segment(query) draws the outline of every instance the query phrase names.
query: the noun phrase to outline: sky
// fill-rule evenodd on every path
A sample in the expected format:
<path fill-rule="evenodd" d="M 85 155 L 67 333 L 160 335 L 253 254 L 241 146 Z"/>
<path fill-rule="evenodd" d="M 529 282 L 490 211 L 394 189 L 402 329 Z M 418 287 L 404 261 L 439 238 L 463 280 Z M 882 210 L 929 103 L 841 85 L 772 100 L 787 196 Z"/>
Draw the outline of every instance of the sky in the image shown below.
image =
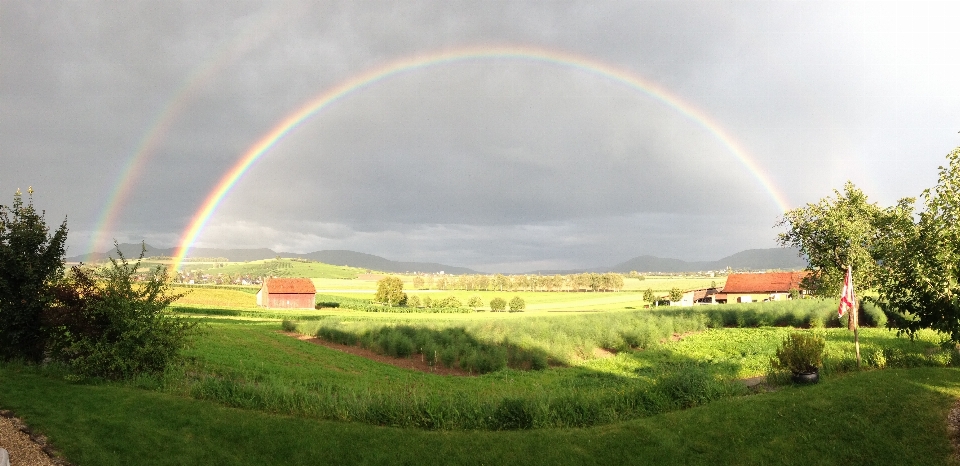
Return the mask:
<path fill-rule="evenodd" d="M 33 201 L 53 226 L 68 219 L 68 255 L 107 250 L 114 240 L 172 248 L 185 242 L 208 198 L 243 157 L 295 112 L 339 88 L 345 90 L 262 151 L 211 210 L 190 246 L 270 249 L 288 252 L 346 249 L 404 261 L 438 262 L 492 273 L 610 266 L 644 254 L 688 260 L 715 260 L 746 249 L 775 247 L 782 211 L 815 202 L 850 180 L 883 206 L 933 186 L 945 155 L 960 144 L 960 38 L 958 2 L 891 2 L 475 1 L 61 2 L 0 0 L 0 204 L 9 205 L 16 190 L 34 187 Z M 443 54 L 457 59 L 430 61 Z"/>

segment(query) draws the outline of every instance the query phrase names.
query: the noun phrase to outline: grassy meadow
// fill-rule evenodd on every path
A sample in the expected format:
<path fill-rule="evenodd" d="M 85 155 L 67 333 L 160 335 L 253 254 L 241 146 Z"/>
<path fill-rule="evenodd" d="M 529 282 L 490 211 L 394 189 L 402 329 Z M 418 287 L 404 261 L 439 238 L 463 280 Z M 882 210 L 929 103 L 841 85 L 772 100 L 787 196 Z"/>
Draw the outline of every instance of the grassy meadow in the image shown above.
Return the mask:
<path fill-rule="evenodd" d="M 627 278 L 622 292 L 521 292 L 408 290 L 408 295 L 435 298 L 481 296 L 487 309 L 492 298 L 521 296 L 527 303 L 525 312 L 364 312 L 348 305 L 370 301 L 377 281 L 327 276 L 312 278 L 323 293 L 317 300 L 343 306 L 296 310 L 256 308 L 255 287 L 199 286 L 173 288 L 186 294 L 174 304 L 174 311 L 205 323 L 187 351 L 187 364 L 159 375 L 123 382 L 70 378 L 61 367 L 0 364 L 0 407 L 14 411 L 77 464 L 321 463 L 596 464 L 631 458 L 631 462 L 663 464 L 798 463 L 954 464 L 945 425 L 946 413 L 960 394 L 960 357 L 935 332 L 922 332 L 912 341 L 884 328 L 882 314 L 867 308 L 860 336 L 863 367 L 856 367 L 852 334 L 836 316 L 836 300 L 811 300 L 707 306 L 644 308 L 641 289 L 701 288 L 723 279 L 670 277 Z M 783 339 L 798 328 L 822 334 L 827 344 L 820 385 L 794 387 L 786 374 L 771 371 L 770 361 Z M 289 336 L 284 329 L 331 343 L 357 346 L 386 359 L 417 359 L 424 370 L 407 369 Z M 766 382 L 749 389 L 744 380 L 765 376 Z"/>

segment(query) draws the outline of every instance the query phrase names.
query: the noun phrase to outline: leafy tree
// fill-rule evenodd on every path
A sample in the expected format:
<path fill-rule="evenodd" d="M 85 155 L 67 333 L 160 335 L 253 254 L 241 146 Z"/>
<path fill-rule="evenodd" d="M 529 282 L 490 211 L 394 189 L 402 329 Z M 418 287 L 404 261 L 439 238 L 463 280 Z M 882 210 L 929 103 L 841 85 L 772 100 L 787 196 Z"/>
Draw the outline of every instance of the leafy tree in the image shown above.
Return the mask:
<path fill-rule="evenodd" d="M 494 297 L 490 302 L 490 307 L 492 312 L 501 312 L 506 309 L 507 303 L 504 299 L 499 297 Z"/>
<path fill-rule="evenodd" d="M 643 300 L 646 302 L 653 302 L 655 297 L 653 292 L 651 288 L 647 288 L 643 293 Z"/>
<path fill-rule="evenodd" d="M 424 288 L 424 280 L 422 276 L 416 275 L 413 279 L 413 288 L 418 290 Z"/>
<path fill-rule="evenodd" d="M 373 301 L 386 304 L 390 306 L 406 304 L 407 296 L 403 291 L 403 281 L 398 277 L 390 276 L 382 278 L 378 282 L 378 287 Z"/>
<path fill-rule="evenodd" d="M 134 263 L 129 263 L 117 248 L 118 259 L 111 258 L 111 265 L 92 271 L 77 266 L 72 268 L 69 276 L 57 286 L 56 301 L 43 318 L 50 331 L 49 350 L 53 358 L 68 363 L 78 374 L 119 379 L 126 379 L 144 373 L 161 373 L 168 367 L 182 361 L 181 351 L 195 333 L 197 322 L 176 316 L 169 308 L 170 304 L 183 295 L 170 294 L 166 270 L 160 265 L 144 278 L 136 274 L 144 254 Z"/>
<path fill-rule="evenodd" d="M 454 296 L 448 296 L 448 297 L 438 302 L 441 304 L 437 307 L 448 308 L 459 308 L 463 306 L 459 299 Z"/>
<path fill-rule="evenodd" d="M 30 187 L 28 203 L 24 204 L 20 190 L 16 192 L 11 206 L 0 206 L 0 359 L 22 358 L 31 361 L 40 361 L 43 357 L 45 338 L 42 316 L 44 312 L 53 302 L 55 284 L 63 277 L 65 246 L 67 231 L 66 218 L 55 232 L 51 235 L 44 219 L 44 212 L 38 213 L 33 205 L 32 196 L 33 191 Z"/>
<path fill-rule="evenodd" d="M 474 296 L 469 299 L 467 303 L 468 307 L 475 309 L 475 310 L 481 308 L 483 304 L 483 299 L 479 296 Z"/>
<path fill-rule="evenodd" d="M 518 296 L 516 296 L 510 300 L 509 304 L 509 308 L 510 312 L 522 312 L 525 308 L 525 303 L 523 299 Z"/>
<path fill-rule="evenodd" d="M 428 308 L 432 307 L 433 301 L 431 297 L 429 296 L 424 296 L 422 300 L 422 305 L 424 308 Z"/>
<path fill-rule="evenodd" d="M 499 291 L 503 292 L 505 287 L 509 287 L 511 282 L 509 278 L 501 274 L 495 274 L 493 281 L 493 286 Z"/>
<path fill-rule="evenodd" d="M 923 192 L 921 197 L 925 210 L 915 216 L 912 198 L 902 200 L 895 206 L 887 209 L 879 227 L 883 240 L 877 247 L 879 294 L 877 301 L 888 317 L 888 325 L 912 336 L 920 329 L 929 328 L 948 334 L 953 342 L 960 343 L 960 147 L 947 155 L 948 166 L 939 168 L 939 178 L 936 186 Z"/>
<path fill-rule="evenodd" d="M 804 281 L 803 287 L 818 296 L 838 297 L 848 265 L 852 267 L 855 281 L 859 289 L 875 289 L 877 282 L 878 267 L 873 255 L 879 244 L 886 240 L 879 235 L 878 225 L 884 222 L 884 210 L 874 203 L 869 203 L 866 195 L 851 182 L 847 182 L 842 193 L 834 189 L 834 196 L 821 199 L 816 203 L 788 211 L 776 226 L 787 226 L 787 231 L 778 235 L 778 241 L 782 246 L 795 247 L 807 260 L 810 273 Z"/>
<path fill-rule="evenodd" d="M 413 295 L 415 296 L 409 296 L 407 302 L 407 306 L 411 307 L 415 307 L 417 308 L 421 307 L 421 302 L 419 296 Z"/>
<path fill-rule="evenodd" d="M 682 300 L 684 292 L 679 288 L 675 287 L 670 290 L 669 295 L 669 300 L 672 302 L 677 302 L 681 300 Z"/>

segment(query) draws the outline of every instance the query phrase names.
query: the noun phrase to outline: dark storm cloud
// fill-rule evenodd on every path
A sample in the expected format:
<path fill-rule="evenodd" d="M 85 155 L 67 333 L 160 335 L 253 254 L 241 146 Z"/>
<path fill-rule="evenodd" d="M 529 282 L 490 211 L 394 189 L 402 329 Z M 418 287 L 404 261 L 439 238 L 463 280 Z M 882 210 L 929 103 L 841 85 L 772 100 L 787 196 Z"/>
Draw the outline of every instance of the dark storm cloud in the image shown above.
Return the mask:
<path fill-rule="evenodd" d="M 51 3 L 2 0 L 0 8 L 0 193 L 35 185 L 38 203 L 54 219 L 70 214 L 72 252 L 79 252 L 125 165 L 177 95 L 180 104 L 142 170 L 110 236 L 171 246 L 217 180 L 251 144 L 302 103 L 346 79 L 401 57 L 476 44 L 519 44 L 570 51 L 641 74 L 701 109 L 735 138 L 793 206 L 821 198 L 849 178 L 886 204 L 931 185 L 943 155 L 959 141 L 960 101 L 954 83 L 960 67 L 954 5 L 941 3 L 629 2 L 115 2 Z M 741 249 L 773 246 L 776 206 L 754 176 L 705 128 L 634 89 L 572 69 L 510 60 L 485 60 L 436 67 L 400 75 L 344 98 L 298 128 L 261 159 L 237 185 L 200 239 L 206 246 L 269 247 L 303 252 L 341 247 L 407 260 L 426 260 L 504 270 L 612 264 L 640 253 L 711 260 Z"/>

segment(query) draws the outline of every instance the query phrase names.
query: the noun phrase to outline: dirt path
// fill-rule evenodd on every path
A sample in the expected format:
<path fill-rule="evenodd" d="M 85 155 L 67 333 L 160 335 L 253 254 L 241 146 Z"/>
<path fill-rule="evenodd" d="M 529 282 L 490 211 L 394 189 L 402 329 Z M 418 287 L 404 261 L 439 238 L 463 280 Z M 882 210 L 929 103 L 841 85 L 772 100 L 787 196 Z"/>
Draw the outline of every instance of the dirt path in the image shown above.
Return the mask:
<path fill-rule="evenodd" d="M 58 466 L 69 465 L 64 460 L 56 458 L 55 452 L 49 445 L 46 438 L 41 435 L 33 435 L 25 425 L 9 411 L 0 410 L 0 448 L 5 449 L 8 453 L 11 466 Z"/>
<path fill-rule="evenodd" d="M 458 368 L 449 368 L 441 365 L 431 366 L 426 362 L 422 355 L 414 355 L 409 358 L 395 358 L 378 354 L 370 350 L 362 348 L 358 346 L 344 345 L 327 341 L 317 338 L 293 332 L 280 332 L 286 335 L 301 340 L 365 358 L 378 362 L 395 366 L 404 369 L 412 370 L 439 375 L 462 376 L 476 376 Z"/>

